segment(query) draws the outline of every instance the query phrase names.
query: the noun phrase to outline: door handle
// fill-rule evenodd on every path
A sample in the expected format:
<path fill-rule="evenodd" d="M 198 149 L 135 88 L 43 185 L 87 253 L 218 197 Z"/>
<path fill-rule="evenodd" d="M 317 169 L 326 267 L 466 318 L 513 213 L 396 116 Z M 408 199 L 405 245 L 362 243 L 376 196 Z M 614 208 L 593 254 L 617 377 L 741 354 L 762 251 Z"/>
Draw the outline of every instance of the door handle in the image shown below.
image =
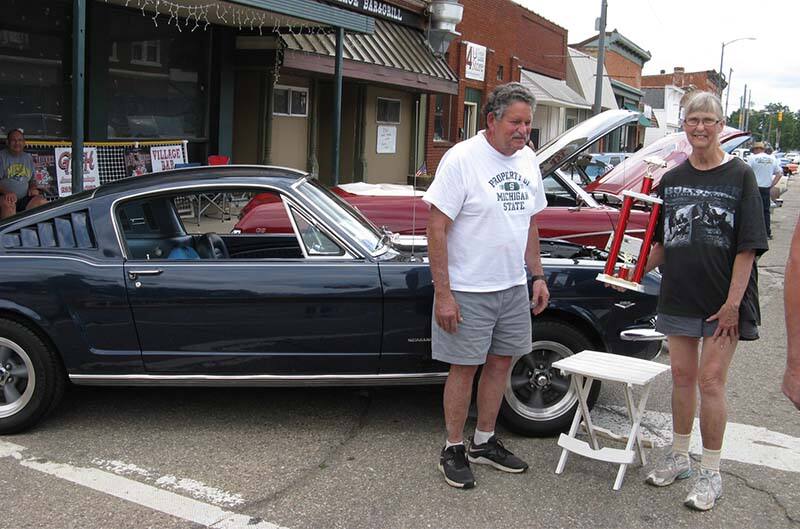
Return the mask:
<path fill-rule="evenodd" d="M 139 276 L 146 276 L 144 275 L 152 276 L 159 275 L 163 273 L 163 269 L 147 269 L 145 270 L 132 270 L 128 271 L 128 275 L 131 280 L 135 280 Z"/>

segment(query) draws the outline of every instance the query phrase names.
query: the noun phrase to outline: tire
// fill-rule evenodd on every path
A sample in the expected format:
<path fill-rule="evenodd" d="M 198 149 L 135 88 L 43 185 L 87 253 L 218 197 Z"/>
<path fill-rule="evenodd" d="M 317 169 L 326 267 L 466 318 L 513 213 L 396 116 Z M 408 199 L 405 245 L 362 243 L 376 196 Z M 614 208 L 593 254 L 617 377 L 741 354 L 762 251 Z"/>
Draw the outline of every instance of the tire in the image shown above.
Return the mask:
<path fill-rule="evenodd" d="M 0 434 L 11 434 L 20 432 L 29 428 L 35 424 L 57 405 L 65 388 L 66 379 L 63 367 L 53 351 L 29 328 L 15 321 L 0 318 Z"/>
<path fill-rule="evenodd" d="M 545 320 L 533 323 L 533 347 L 531 353 L 515 358 L 512 364 L 502 402 L 499 416 L 504 425 L 514 432 L 522 435 L 536 437 L 552 436 L 569 428 L 578 405 L 577 396 L 571 387 L 571 376 L 562 376 L 558 370 L 550 368 L 553 362 L 587 349 L 593 349 L 592 343 L 586 335 L 573 325 L 559 321 Z M 599 394 L 601 383 L 595 380 L 589 393 L 588 404 L 591 410 Z"/>

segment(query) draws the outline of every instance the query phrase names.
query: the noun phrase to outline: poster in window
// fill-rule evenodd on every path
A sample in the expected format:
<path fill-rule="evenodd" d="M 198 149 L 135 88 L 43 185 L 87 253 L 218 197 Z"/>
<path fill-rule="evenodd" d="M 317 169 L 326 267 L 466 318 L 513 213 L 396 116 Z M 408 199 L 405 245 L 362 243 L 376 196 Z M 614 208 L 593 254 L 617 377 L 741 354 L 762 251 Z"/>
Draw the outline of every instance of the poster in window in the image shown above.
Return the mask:
<path fill-rule="evenodd" d="M 138 176 L 152 172 L 152 164 L 150 150 L 146 148 L 129 147 L 124 149 L 124 156 L 126 171 L 126 176 Z"/>
<path fill-rule="evenodd" d="M 59 197 L 64 197 L 72 194 L 72 186 L 71 165 L 72 149 L 69 148 L 55 147 L 56 172 L 58 184 L 58 193 Z M 83 172 L 83 189 L 86 190 L 98 187 L 100 183 L 99 169 L 97 147 L 84 147 L 83 152 L 84 163 Z"/>
<path fill-rule="evenodd" d="M 32 155 L 34 166 L 34 177 L 37 187 L 44 192 L 45 196 L 50 197 L 54 197 L 58 196 L 58 192 L 56 176 L 56 165 L 55 156 L 53 148 L 29 148 L 25 150 Z"/>
<path fill-rule="evenodd" d="M 486 55 L 486 47 L 469 42 L 467 42 L 466 51 L 465 77 L 468 79 L 483 81 L 485 77 Z"/>
<path fill-rule="evenodd" d="M 176 164 L 186 163 L 182 146 L 178 145 L 170 145 L 166 146 L 154 146 L 150 148 L 152 171 L 153 173 L 174 169 Z"/>
<path fill-rule="evenodd" d="M 397 127 L 392 125 L 379 125 L 377 129 L 377 154 L 391 154 L 396 153 L 396 147 Z"/>

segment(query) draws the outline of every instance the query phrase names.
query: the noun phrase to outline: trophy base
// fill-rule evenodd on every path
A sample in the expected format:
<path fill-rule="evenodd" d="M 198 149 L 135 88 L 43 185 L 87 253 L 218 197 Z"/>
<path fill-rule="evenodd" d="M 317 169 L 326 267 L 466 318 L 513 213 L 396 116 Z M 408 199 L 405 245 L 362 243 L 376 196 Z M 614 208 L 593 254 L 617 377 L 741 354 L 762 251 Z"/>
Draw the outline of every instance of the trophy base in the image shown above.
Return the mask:
<path fill-rule="evenodd" d="M 601 273 L 596 276 L 597 280 L 605 283 L 611 285 L 643 293 L 645 292 L 643 285 L 630 281 L 622 279 L 618 277 L 611 276 L 603 273 Z"/>

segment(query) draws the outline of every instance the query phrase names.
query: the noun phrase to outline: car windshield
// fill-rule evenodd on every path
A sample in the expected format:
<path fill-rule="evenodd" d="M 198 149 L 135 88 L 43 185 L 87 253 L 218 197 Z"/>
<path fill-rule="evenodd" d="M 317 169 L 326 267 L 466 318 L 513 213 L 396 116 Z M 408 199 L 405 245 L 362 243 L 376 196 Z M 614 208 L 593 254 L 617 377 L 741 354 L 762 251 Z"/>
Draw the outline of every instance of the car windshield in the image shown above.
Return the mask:
<path fill-rule="evenodd" d="M 327 217 L 331 224 L 337 226 L 351 237 L 359 242 L 372 252 L 382 245 L 384 235 L 371 222 L 338 196 L 316 182 L 306 179 L 296 186 L 297 191 Z"/>

